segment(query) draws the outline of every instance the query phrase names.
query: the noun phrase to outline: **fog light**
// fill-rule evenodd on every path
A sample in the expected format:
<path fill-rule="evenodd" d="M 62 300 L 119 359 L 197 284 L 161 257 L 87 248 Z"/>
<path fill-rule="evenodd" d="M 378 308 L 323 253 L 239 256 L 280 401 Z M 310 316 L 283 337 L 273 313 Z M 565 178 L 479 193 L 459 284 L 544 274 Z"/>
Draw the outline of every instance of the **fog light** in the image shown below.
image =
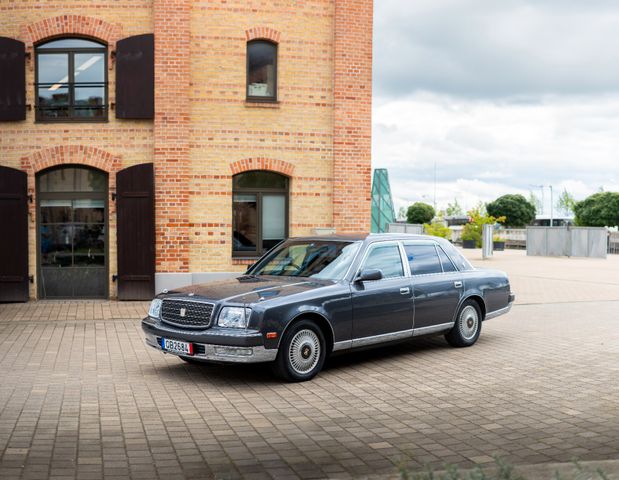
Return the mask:
<path fill-rule="evenodd" d="M 254 353 L 252 348 L 234 347 L 227 347 L 215 346 L 215 354 L 221 356 L 250 356 Z"/>

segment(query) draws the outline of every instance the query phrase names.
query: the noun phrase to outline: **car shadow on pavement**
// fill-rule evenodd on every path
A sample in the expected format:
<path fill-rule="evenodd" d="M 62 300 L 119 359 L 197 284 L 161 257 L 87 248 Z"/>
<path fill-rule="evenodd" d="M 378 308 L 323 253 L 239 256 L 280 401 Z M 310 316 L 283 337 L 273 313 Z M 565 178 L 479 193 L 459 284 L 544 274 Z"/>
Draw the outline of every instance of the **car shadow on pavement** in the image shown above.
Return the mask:
<path fill-rule="evenodd" d="M 157 374 L 164 377 L 168 380 L 178 380 L 180 376 L 189 376 L 194 381 L 204 380 L 216 385 L 255 384 L 263 385 L 268 384 L 275 385 L 283 383 L 273 372 L 270 364 L 216 364 L 212 363 L 196 364 L 188 364 L 179 359 L 176 363 L 168 364 L 166 368 L 157 368 Z M 443 349 L 451 349 L 442 337 L 432 337 L 415 339 L 363 350 L 338 354 L 326 360 L 323 371 L 331 373 L 345 373 L 347 368 L 392 361 L 412 354 L 418 355 Z"/>

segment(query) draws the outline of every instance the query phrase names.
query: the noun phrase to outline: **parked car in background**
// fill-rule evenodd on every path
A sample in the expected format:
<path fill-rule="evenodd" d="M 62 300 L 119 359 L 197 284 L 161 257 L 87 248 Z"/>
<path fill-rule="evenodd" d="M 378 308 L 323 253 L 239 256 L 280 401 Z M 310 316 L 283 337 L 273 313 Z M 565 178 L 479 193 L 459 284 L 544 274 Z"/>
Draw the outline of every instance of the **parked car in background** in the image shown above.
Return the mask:
<path fill-rule="evenodd" d="M 218 362 L 237 363 L 272 362 L 277 373 L 288 381 L 310 380 L 320 371 L 327 357 L 334 353 L 427 335 L 443 334 L 450 345 L 457 347 L 472 346 L 479 337 L 483 321 L 508 312 L 514 300 L 507 275 L 499 271 L 476 269 L 447 241 L 436 237 L 401 234 L 363 234 L 295 238 L 284 241 L 267 253 L 243 275 L 235 279 L 191 286 L 163 293 L 153 300 L 148 316 L 141 322 L 147 344 L 164 352 L 173 354 L 188 362 Z"/>

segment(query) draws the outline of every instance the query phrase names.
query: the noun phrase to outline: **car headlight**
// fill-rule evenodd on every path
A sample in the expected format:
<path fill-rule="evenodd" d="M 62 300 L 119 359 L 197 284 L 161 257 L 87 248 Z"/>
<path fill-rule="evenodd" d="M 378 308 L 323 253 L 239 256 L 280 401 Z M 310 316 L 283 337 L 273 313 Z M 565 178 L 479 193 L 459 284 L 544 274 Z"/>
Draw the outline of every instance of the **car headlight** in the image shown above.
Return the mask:
<path fill-rule="evenodd" d="M 251 308 L 235 307 L 224 307 L 220 312 L 218 318 L 218 325 L 222 327 L 241 328 L 247 328 L 248 323 L 251 313 Z"/>
<path fill-rule="evenodd" d="M 160 314 L 162 305 L 162 300 L 160 299 L 154 299 L 151 303 L 148 314 L 151 317 L 156 318 L 160 318 Z"/>

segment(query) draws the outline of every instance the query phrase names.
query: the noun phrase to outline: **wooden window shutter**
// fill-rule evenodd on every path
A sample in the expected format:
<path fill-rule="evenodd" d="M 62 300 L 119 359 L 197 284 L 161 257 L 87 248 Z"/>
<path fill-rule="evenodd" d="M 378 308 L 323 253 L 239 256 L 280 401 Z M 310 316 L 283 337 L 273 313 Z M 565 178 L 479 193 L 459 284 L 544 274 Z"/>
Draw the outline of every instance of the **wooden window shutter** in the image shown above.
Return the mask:
<path fill-rule="evenodd" d="M 116 118 L 127 119 L 154 119 L 154 34 L 145 34 L 125 38 L 117 42 L 116 47 Z"/>
<path fill-rule="evenodd" d="M 23 42 L 10 38 L 4 37 L 0 37 L 0 121 L 20 121 L 26 119 L 25 52 L 25 46 Z"/>

